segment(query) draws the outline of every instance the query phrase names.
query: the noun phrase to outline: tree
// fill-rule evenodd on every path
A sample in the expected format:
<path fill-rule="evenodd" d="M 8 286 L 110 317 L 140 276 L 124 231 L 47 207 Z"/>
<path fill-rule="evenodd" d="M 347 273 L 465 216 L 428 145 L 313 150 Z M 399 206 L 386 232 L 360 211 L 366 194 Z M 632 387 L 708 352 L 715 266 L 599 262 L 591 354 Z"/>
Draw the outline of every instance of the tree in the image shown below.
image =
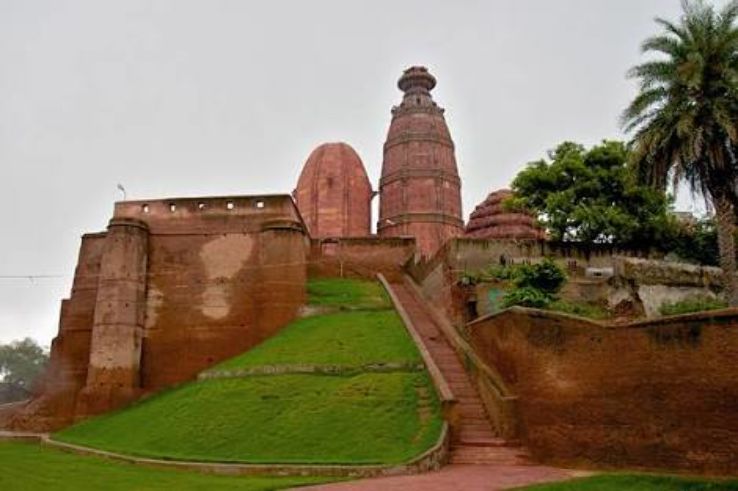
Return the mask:
<path fill-rule="evenodd" d="M 678 257 L 680 261 L 684 261 L 703 265 L 718 266 L 719 260 L 719 254 L 717 236 L 717 232 L 714 219 L 703 219 L 691 224 L 682 224 L 677 228 L 676 232 L 670 242 L 665 243 L 666 249 Z"/>
<path fill-rule="evenodd" d="M 40 374 L 43 370 L 48 360 L 48 357 L 44 350 L 33 340 L 28 337 L 20 341 L 15 341 L 4 345 L 0 345 L 0 376 L 2 376 L 2 382 L 13 385 L 21 389 L 30 390 L 34 381 Z"/>
<path fill-rule="evenodd" d="M 732 0 L 719 12 L 702 1 L 684 0 L 682 4 L 684 13 L 677 24 L 661 18 L 655 19 L 664 32 L 646 40 L 642 45 L 642 52 L 658 56 L 630 69 L 629 76 L 640 80 L 640 91 L 621 117 L 626 131 L 634 133 L 631 142 L 633 163 L 642 181 L 663 189 L 670 180 L 674 184 L 685 180 L 694 193 L 700 193 L 715 211 L 718 228 L 718 242 L 727 300 L 731 306 L 738 306 L 738 282 L 734 238 L 736 194 L 736 145 L 738 141 L 738 30 L 735 25 L 738 14 L 738 2 Z"/>
<path fill-rule="evenodd" d="M 549 153 L 550 161 L 542 160 L 531 163 L 517 175 L 512 184 L 515 196 L 509 206 L 533 211 L 553 240 L 589 243 L 606 243 L 623 246 L 649 247 L 661 244 L 665 236 L 673 231 L 675 222 L 668 212 L 669 202 L 664 193 L 637 183 L 633 174 L 627 166 L 628 154 L 624 142 L 605 141 L 589 150 L 577 143 L 565 142 Z"/>

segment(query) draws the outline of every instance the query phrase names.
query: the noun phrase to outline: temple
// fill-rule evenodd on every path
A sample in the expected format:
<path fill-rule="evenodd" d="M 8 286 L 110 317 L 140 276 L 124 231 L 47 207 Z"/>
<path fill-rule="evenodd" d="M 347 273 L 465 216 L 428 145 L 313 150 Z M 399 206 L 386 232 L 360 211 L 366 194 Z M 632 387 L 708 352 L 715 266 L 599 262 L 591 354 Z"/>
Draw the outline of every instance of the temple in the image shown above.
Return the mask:
<path fill-rule="evenodd" d="M 513 192 L 507 188 L 491 192 L 484 201 L 476 206 L 465 229 L 465 237 L 483 239 L 545 239 L 545 231 L 536 223 L 536 219 L 532 214 L 521 211 L 506 209 L 504 202 L 513 196 Z"/>
<path fill-rule="evenodd" d="M 310 154 L 303 168 L 293 195 L 300 212 L 311 236 L 316 238 L 369 236 L 371 227 L 371 201 L 374 195 L 362 161 L 354 149 L 346 143 L 327 143 L 319 146 Z"/>
<path fill-rule="evenodd" d="M 436 80 L 425 67 L 412 67 L 405 70 L 397 85 L 405 93 L 401 104 L 392 109 L 392 119 L 384 146 L 384 156 L 379 187 L 379 219 L 377 225 L 377 233 L 382 237 L 411 236 L 417 240 L 418 252 L 423 256 L 431 256 L 450 238 L 463 235 L 463 226 L 461 196 L 461 183 L 457 168 L 454 145 L 444 118 L 444 110 L 435 103 L 430 93 L 436 84 Z"/>

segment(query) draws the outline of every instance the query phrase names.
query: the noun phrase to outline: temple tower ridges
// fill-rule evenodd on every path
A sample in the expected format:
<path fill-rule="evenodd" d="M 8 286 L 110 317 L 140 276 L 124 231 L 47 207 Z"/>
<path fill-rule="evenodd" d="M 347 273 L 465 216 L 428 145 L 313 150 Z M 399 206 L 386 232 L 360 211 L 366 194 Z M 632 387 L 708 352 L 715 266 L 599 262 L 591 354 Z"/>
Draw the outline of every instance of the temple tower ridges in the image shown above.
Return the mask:
<path fill-rule="evenodd" d="M 379 189 L 380 201 L 377 231 L 380 236 L 412 236 L 416 238 L 420 254 L 430 256 L 449 239 L 463 234 L 463 225 L 461 199 L 461 184 L 457 168 L 454 145 L 444 117 L 444 110 L 435 103 L 430 93 L 436 84 L 436 80 L 425 67 L 414 66 L 406 69 L 398 82 L 398 87 L 405 93 L 401 104 L 392 109 L 392 118 L 384 148 L 384 155 Z"/>

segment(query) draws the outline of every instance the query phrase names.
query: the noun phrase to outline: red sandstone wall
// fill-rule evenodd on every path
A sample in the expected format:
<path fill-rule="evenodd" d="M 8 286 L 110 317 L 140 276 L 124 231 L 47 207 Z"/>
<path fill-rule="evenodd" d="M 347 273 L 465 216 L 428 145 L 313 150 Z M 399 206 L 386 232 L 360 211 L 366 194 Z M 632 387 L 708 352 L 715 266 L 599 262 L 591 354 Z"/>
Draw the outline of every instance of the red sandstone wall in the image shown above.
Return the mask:
<path fill-rule="evenodd" d="M 77 418 L 111 409 L 141 394 L 192 378 L 204 368 L 242 352 L 271 335 L 295 317 L 305 298 L 307 240 L 302 220 L 289 196 L 176 199 L 117 203 L 109 233 L 84 236 L 71 297 L 63 302 L 59 334 L 52 345 L 51 364 L 40 396 L 14 416 L 10 424 L 17 428 L 41 430 L 57 429 Z M 141 230 L 126 224 L 142 223 Z"/>
<path fill-rule="evenodd" d="M 415 239 L 409 238 L 375 238 L 343 238 L 332 240 L 315 240 L 311 241 L 308 269 L 310 277 L 330 277 L 343 276 L 348 277 L 375 278 L 376 273 L 380 272 L 389 277 L 397 276 L 406 262 L 415 255 L 416 249 Z"/>
<path fill-rule="evenodd" d="M 269 336 L 293 318 L 297 308 L 304 303 L 305 267 L 305 247 L 301 235 L 276 230 L 257 234 L 234 233 L 211 235 L 152 236 L 149 282 L 142 366 L 142 385 L 146 390 L 157 389 L 192 377 L 212 364 L 240 353 Z"/>
<path fill-rule="evenodd" d="M 584 463 L 608 466 L 659 468 L 734 474 L 738 472 L 738 337 L 738 313 L 731 311 L 678 317 L 614 328 L 560 315 L 535 311 L 514 310 L 480 320 L 468 326 L 473 348 L 500 373 L 518 400 L 519 421 L 523 439 L 537 458 L 545 461 L 568 464 Z"/>
<path fill-rule="evenodd" d="M 76 403 L 76 394 L 86 383 L 89 359 L 90 342 L 96 301 L 101 259 L 105 242 L 105 234 L 85 234 L 82 239 L 70 298 L 62 301 L 58 334 L 52 343 L 49 367 L 45 373 L 39 388 L 40 394 L 26 408 L 9 418 L 8 425 L 15 428 L 46 430 L 50 428 L 57 428 L 69 423 L 73 419 Z"/>

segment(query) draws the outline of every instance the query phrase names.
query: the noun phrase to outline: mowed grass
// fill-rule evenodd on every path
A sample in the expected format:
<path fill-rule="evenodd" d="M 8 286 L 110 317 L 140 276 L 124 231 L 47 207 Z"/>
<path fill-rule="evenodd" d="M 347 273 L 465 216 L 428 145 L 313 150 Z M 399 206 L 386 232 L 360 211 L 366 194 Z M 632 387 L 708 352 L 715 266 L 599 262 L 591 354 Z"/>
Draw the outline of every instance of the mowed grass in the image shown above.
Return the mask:
<path fill-rule="evenodd" d="M 738 481 L 734 480 L 728 481 L 719 481 L 696 478 L 689 478 L 673 476 L 665 476 L 638 474 L 604 474 L 591 477 L 556 483 L 539 485 L 522 488 L 527 491 L 621 491 L 626 490 L 651 491 L 738 491 Z"/>
<path fill-rule="evenodd" d="M 210 379 L 185 384 L 141 401 L 125 409 L 82 422 L 54 435 L 61 441 L 139 456 L 186 460 L 257 463 L 354 464 L 395 464 L 409 460 L 431 447 L 439 437 L 442 425 L 440 406 L 429 378 L 425 371 L 398 371 L 390 373 L 349 372 L 341 376 L 289 374 Z M 331 306 L 346 302 L 373 306 L 368 310 L 345 311 L 298 320 L 256 348 L 222 364 L 217 369 L 303 364 L 356 366 L 393 362 L 420 363 L 420 356 L 396 313 L 367 298 L 376 298 L 379 285 L 350 282 L 351 300 L 336 299 L 347 282 L 321 280 L 319 289 L 327 294 L 310 294 Z"/>
<path fill-rule="evenodd" d="M 379 282 L 353 279 L 331 278 L 310 279 L 307 286 L 308 299 L 310 304 L 349 310 L 379 310 L 392 308 L 390 299 Z"/>
<path fill-rule="evenodd" d="M 173 491 L 206 490 L 213 491 L 228 490 L 255 491 L 281 489 L 329 481 L 329 478 L 302 477 L 242 477 L 209 475 L 186 471 L 149 468 L 92 457 L 75 455 L 29 443 L 0 442 L 0 489 L 7 491 L 23 490 L 28 491 L 42 490 L 73 491 L 99 490 L 114 491 Z"/>
<path fill-rule="evenodd" d="M 438 411 L 436 398 L 425 401 L 418 395 L 431 392 L 430 382 L 424 373 L 393 373 L 389 374 L 363 374 L 351 377 L 287 375 L 233 379 L 218 379 L 188 384 L 143 401 L 127 409 L 80 423 L 55 435 L 57 440 L 128 454 L 186 460 L 262 463 L 352 463 L 356 464 L 397 463 L 410 459 L 433 444 L 440 433 L 440 417 L 422 421 L 418 410 L 426 403 L 433 414 Z"/>
<path fill-rule="evenodd" d="M 267 365 L 290 365 L 301 364 L 357 366 L 375 363 L 420 363 L 421 359 L 416 347 L 407 333 L 398 314 L 394 311 L 386 293 L 379 283 L 361 280 L 329 278 L 308 281 L 309 303 L 329 309 L 328 313 L 298 320 L 286 327 L 277 335 L 269 339 L 242 355 L 229 359 L 213 368 L 214 371 L 257 367 Z"/>
<path fill-rule="evenodd" d="M 278 335 L 268 339 L 251 350 L 239 356 L 229 359 L 213 368 L 214 371 L 254 367 L 268 365 L 285 365 L 304 364 L 358 366 L 374 363 L 420 363 L 421 359 L 415 346 L 405 330 L 401 320 L 394 310 L 362 311 L 335 313 L 300 319 L 285 327 Z"/>

